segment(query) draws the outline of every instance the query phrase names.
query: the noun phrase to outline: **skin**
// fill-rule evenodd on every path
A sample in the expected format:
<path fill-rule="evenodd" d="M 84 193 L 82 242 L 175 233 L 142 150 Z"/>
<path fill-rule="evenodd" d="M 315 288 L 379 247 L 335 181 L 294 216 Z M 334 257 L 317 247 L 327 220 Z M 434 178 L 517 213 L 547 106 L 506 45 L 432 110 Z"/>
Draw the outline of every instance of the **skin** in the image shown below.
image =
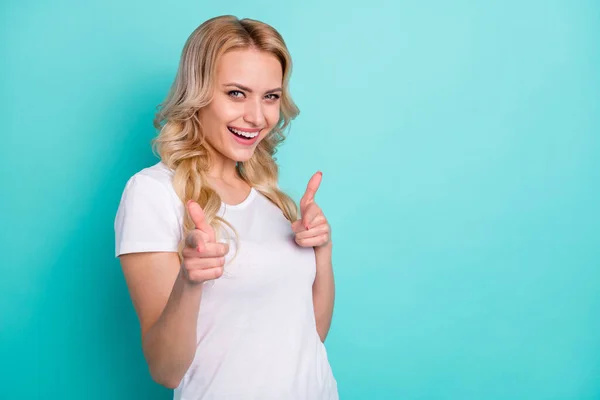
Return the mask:
<path fill-rule="evenodd" d="M 215 88 L 212 103 L 199 111 L 199 118 L 205 128 L 206 143 L 212 157 L 212 163 L 208 178 L 230 183 L 240 181 L 235 168 L 236 162 L 242 162 L 250 159 L 259 143 L 263 140 L 277 123 L 280 115 L 281 82 L 283 78 L 281 65 L 276 57 L 267 53 L 249 49 L 230 51 L 224 54 L 217 65 Z M 259 140 L 250 146 L 237 143 L 227 127 L 233 127 L 260 130 Z M 232 84 L 236 84 L 252 90 L 245 90 Z"/>
<path fill-rule="evenodd" d="M 204 212 L 198 203 L 190 201 L 186 206 L 196 227 L 186 237 L 181 266 L 176 252 L 148 252 L 121 255 L 120 260 L 133 304 L 140 320 L 143 350 L 152 376 L 157 383 L 170 388 L 177 387 L 194 358 L 196 347 L 196 322 L 201 301 L 203 282 L 218 278 L 223 274 L 224 257 L 229 250 L 227 245 L 215 242 L 215 232 L 205 219 Z M 230 51 L 222 56 L 217 67 L 215 90 L 211 104 L 199 111 L 199 118 L 205 128 L 206 145 L 213 161 L 208 176 L 209 183 L 227 204 L 238 204 L 249 195 L 250 186 L 237 175 L 235 164 L 249 159 L 260 141 L 264 139 L 279 120 L 280 104 L 282 74 L 280 62 L 270 54 L 251 49 Z M 330 225 L 315 200 L 323 175 L 318 171 L 309 181 L 300 203 L 301 218 L 291 224 L 298 246 L 315 248 L 317 270 L 313 288 L 313 299 L 318 335 L 324 342 L 331 323 L 334 298 L 334 287 Z M 227 126 L 260 130 L 259 139 L 254 145 L 248 146 L 236 142 Z M 226 85 L 234 82 L 251 90 Z"/>

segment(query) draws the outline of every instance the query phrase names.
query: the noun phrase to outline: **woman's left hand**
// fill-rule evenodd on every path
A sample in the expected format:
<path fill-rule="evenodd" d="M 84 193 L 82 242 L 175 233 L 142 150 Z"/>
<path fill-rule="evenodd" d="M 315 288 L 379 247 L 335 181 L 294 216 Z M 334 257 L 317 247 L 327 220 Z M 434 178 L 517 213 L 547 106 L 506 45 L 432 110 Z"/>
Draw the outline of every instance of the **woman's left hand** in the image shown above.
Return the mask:
<path fill-rule="evenodd" d="M 314 199 L 316 193 L 320 185 L 322 178 L 322 172 L 317 172 L 312 177 L 309 182 L 305 193 L 300 202 L 301 219 L 296 221 L 292 224 L 292 228 L 295 235 L 295 240 L 298 245 L 302 247 L 324 247 L 331 244 L 331 231 L 330 226 L 321 209 L 316 203 Z"/>

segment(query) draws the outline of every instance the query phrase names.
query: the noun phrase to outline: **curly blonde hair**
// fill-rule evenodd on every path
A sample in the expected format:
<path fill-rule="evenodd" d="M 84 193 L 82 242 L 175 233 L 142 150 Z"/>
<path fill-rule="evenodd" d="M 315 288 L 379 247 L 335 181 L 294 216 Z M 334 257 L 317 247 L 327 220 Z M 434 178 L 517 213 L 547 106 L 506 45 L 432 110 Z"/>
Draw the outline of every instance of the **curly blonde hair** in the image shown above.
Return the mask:
<path fill-rule="evenodd" d="M 212 226 L 219 238 L 221 228 L 227 225 L 235 232 L 232 226 L 217 214 L 221 205 L 221 199 L 217 192 L 208 185 L 207 173 L 211 164 L 210 156 L 204 144 L 204 132 L 198 117 L 198 111 L 210 103 L 213 94 L 217 62 L 224 53 L 231 50 L 252 48 L 271 53 L 281 62 L 283 74 L 280 114 L 279 122 L 257 146 L 252 157 L 247 162 L 238 162 L 236 168 L 241 178 L 280 208 L 284 216 L 291 222 L 297 220 L 298 208 L 293 199 L 278 188 L 278 166 L 274 156 L 278 146 L 284 141 L 286 129 L 299 112 L 290 95 L 288 85 L 292 68 L 291 56 L 281 35 L 270 25 L 251 19 L 239 19 L 229 14 L 207 20 L 194 30 L 184 45 L 176 77 L 166 98 L 159 106 L 153 123 L 159 134 L 152 142 L 153 152 L 174 172 L 173 181 L 174 190 L 184 205 L 189 199 L 198 202 L 203 209 L 208 223 Z M 183 223 L 184 238 L 195 227 L 187 211 Z M 180 258 L 184 243 L 183 239 L 179 245 Z"/>

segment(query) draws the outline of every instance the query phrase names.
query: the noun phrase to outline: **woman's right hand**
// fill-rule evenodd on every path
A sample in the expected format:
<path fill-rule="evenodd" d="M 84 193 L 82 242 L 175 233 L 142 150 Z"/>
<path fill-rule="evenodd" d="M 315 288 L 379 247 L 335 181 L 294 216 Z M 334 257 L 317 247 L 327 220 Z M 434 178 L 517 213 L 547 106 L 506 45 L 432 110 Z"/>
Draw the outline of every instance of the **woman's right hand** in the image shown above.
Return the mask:
<path fill-rule="evenodd" d="M 196 227 L 186 235 L 185 246 L 183 253 L 183 261 L 181 266 L 185 279 L 192 283 L 202 283 L 209 280 L 217 279 L 222 275 L 225 262 L 225 256 L 229 250 L 229 245 L 216 242 L 214 229 L 206 222 L 204 213 L 200 205 L 196 202 L 190 200 L 187 204 L 187 209 Z"/>

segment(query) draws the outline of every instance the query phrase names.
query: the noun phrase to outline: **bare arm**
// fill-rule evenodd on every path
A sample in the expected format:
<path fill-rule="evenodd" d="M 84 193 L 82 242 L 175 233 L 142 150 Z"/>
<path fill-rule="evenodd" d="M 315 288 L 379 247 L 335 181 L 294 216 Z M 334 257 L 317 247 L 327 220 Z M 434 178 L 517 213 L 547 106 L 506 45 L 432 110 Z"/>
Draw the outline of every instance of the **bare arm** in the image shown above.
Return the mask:
<path fill-rule="evenodd" d="M 301 219 L 292 222 L 292 229 L 295 234 L 295 242 L 302 247 L 314 247 L 316 262 L 316 274 L 312 289 L 314 310 L 317 330 L 321 341 L 324 342 L 330 329 L 334 305 L 335 289 L 332 262 L 332 254 L 331 229 L 328 222 L 321 209 L 316 203 L 314 199 L 322 179 L 322 172 L 317 172 L 310 179 L 305 192 L 300 201 Z"/>
<path fill-rule="evenodd" d="M 332 263 L 332 245 L 330 241 L 326 246 L 315 248 L 316 264 L 316 276 L 313 285 L 313 299 L 315 316 L 318 333 L 322 342 L 324 342 L 329 331 L 332 319 L 335 295 L 334 277 Z"/>
<path fill-rule="evenodd" d="M 198 318 L 202 293 L 202 282 L 218 278 L 222 275 L 225 256 L 229 249 L 227 245 L 215 242 L 214 230 L 204 221 L 204 214 L 198 203 L 188 204 L 188 209 L 196 226 L 186 237 L 186 246 L 183 252 L 183 261 L 181 265 L 177 252 L 154 252 L 125 254 L 120 257 L 121 263 L 132 301 L 139 318 L 142 332 L 142 347 L 152 377 L 157 383 L 170 388 L 177 388 L 195 357 Z"/>
<path fill-rule="evenodd" d="M 202 291 L 202 286 L 185 281 L 180 270 L 178 253 L 135 253 L 124 255 L 120 257 L 123 270 L 133 303 L 140 321 L 142 337 L 142 347 L 152 377 L 157 383 L 170 388 L 177 387 L 191 363 L 195 354 L 196 342 L 196 324 Z"/>

